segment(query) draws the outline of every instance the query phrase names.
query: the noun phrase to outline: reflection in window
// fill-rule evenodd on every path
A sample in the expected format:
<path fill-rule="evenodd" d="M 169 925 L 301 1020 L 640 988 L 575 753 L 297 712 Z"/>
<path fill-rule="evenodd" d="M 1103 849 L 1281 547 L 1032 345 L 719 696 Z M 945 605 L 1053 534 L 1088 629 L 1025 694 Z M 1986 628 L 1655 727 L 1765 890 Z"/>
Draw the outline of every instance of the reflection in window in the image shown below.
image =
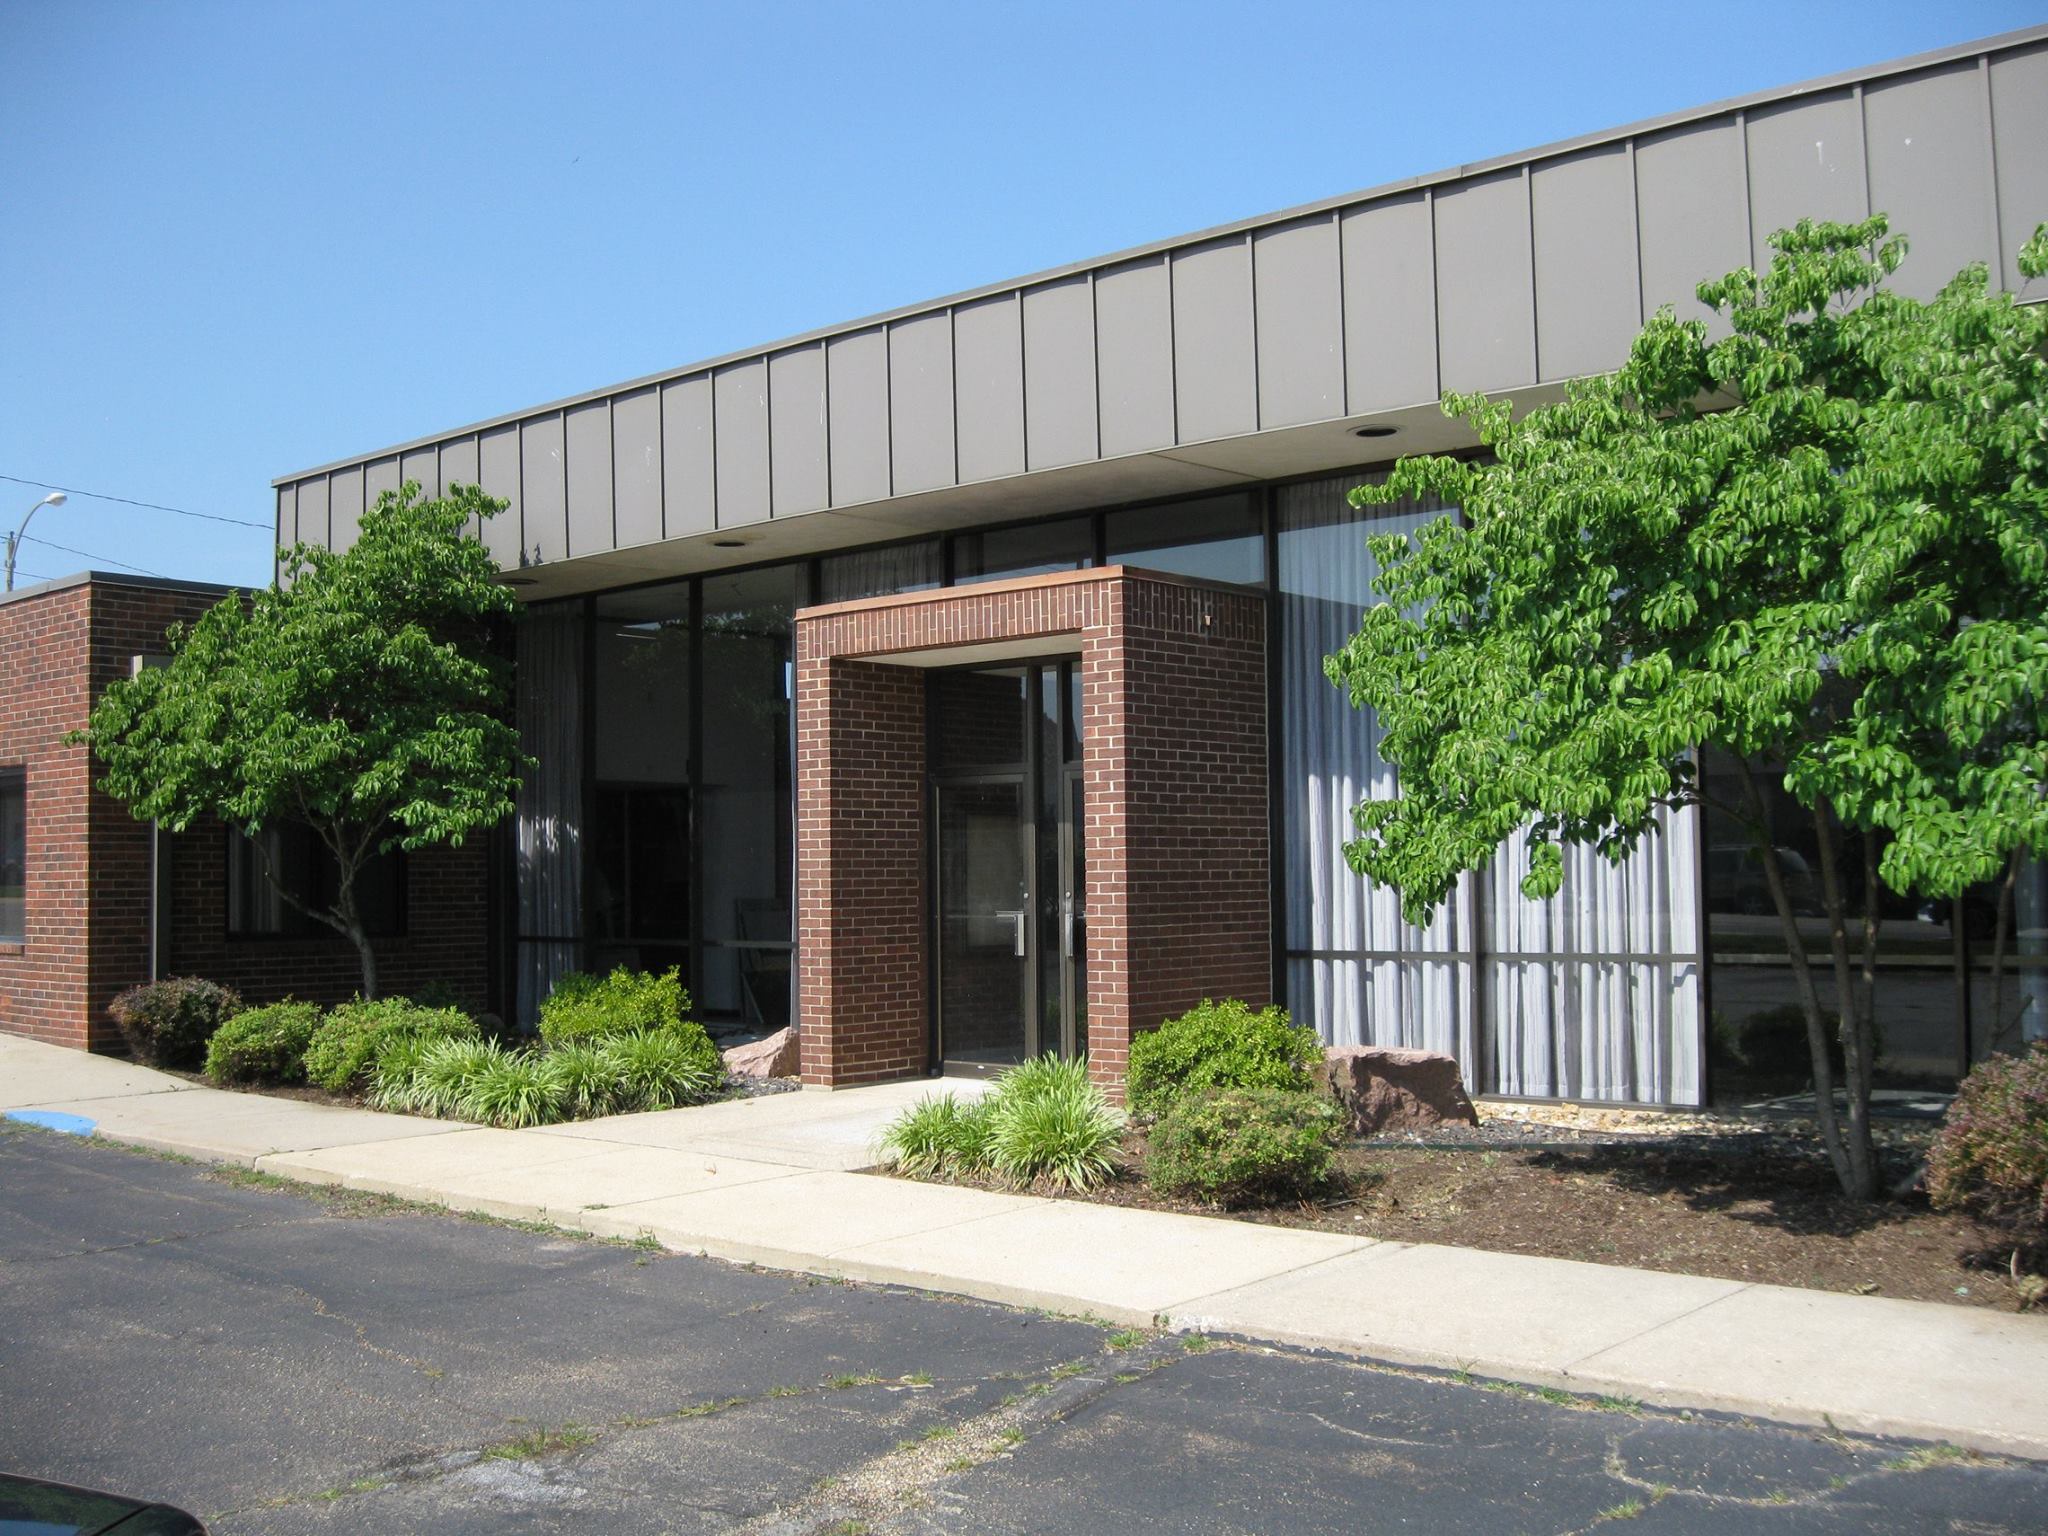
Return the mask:
<path fill-rule="evenodd" d="M 1265 546 L 1257 508 L 1248 494 L 1235 494 L 1113 513 L 1105 520 L 1109 563 L 1137 566 L 1201 580 L 1257 585 L 1265 579 Z"/>
<path fill-rule="evenodd" d="M 964 584 L 987 580 L 1017 578 L 1085 568 L 1093 564 L 1093 520 L 1083 517 L 1004 529 L 958 534 L 954 540 L 955 582 Z"/>
<path fill-rule="evenodd" d="M 938 588 L 943 578 L 943 549 L 939 539 L 912 542 L 827 556 L 820 561 L 819 603 L 831 603 Z"/>
<path fill-rule="evenodd" d="M 703 582 L 700 852 L 703 886 L 703 972 L 694 991 L 709 1012 L 736 1015 L 760 1027 L 781 1028 L 790 1018 L 793 865 L 792 778 L 793 615 L 798 601 L 798 567 L 784 566 L 707 578 Z"/>
<path fill-rule="evenodd" d="M 25 776 L 20 769 L 0 770 L 0 942 L 18 943 L 25 941 Z"/>
<path fill-rule="evenodd" d="M 620 964 L 652 972 L 676 968 L 690 981 L 689 590 L 685 583 L 611 594 L 598 600 L 594 638 L 595 745 L 589 886 L 586 897 L 589 967 L 602 972 Z"/>
<path fill-rule="evenodd" d="M 237 937 L 338 937 L 335 930 L 308 913 L 331 911 L 339 893 L 340 873 L 336 860 L 311 828 L 297 823 L 272 824 L 251 837 L 229 829 L 226 885 L 229 933 Z M 364 930 L 374 937 L 401 935 L 405 928 L 405 855 L 395 851 L 371 857 L 356 874 L 353 894 Z"/>

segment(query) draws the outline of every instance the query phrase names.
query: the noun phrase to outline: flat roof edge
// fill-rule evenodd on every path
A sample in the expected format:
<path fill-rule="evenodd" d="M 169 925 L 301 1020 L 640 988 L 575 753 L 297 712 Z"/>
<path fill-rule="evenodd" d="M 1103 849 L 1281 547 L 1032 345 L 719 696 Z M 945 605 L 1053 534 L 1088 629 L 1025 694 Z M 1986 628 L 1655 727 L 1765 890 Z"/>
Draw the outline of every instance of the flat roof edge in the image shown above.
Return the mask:
<path fill-rule="evenodd" d="M 225 596 L 246 589 L 227 584 L 94 570 L 85 570 L 19 587 L 10 592 L 0 593 L 0 606 L 90 585 L 150 590 L 186 592 L 198 595 Z"/>
<path fill-rule="evenodd" d="M 1021 290 L 1216 239 L 1595 148 L 1711 118 L 2048 40 L 2048 21 L 2033 26 L 1700 105 L 1510 153 L 1352 191 L 1162 239 L 889 309 L 529 406 L 274 477 L 269 483 L 274 490 L 313 478 L 594 401 L 706 373 L 731 365 L 1004 293 Z"/>

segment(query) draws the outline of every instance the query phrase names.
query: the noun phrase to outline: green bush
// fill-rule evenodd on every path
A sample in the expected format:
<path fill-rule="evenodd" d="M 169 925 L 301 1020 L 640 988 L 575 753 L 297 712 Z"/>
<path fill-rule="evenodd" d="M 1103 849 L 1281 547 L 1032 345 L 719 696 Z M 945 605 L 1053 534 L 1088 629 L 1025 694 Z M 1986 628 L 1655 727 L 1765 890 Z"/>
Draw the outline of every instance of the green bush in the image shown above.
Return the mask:
<path fill-rule="evenodd" d="M 400 1042 L 378 1058 L 372 1102 L 384 1108 L 444 1118 L 459 1116 L 469 1082 L 507 1052 L 498 1042 L 473 1038 L 445 1037 L 423 1042 Z"/>
<path fill-rule="evenodd" d="M 217 1083 L 293 1084 L 304 1081 L 304 1053 L 322 1016 L 317 1005 L 290 999 L 234 1014 L 215 1031 L 206 1048 L 204 1070 L 207 1077 Z"/>
<path fill-rule="evenodd" d="M 1172 1102 L 1152 1128 L 1145 1168 L 1147 1178 L 1159 1193 L 1194 1198 L 1226 1207 L 1298 1200 L 1314 1193 L 1327 1182 L 1332 1157 L 1344 1130 L 1344 1114 L 1331 1098 L 1308 1090 L 1256 1087 L 1208 1094 L 1188 1094 Z"/>
<path fill-rule="evenodd" d="M 540 1007 L 539 1032 L 547 1046 L 594 1041 L 655 1029 L 684 1026 L 693 1005 L 680 981 L 678 968 L 660 974 L 631 971 L 622 966 L 602 977 L 580 972 L 567 973 L 560 979 Z"/>
<path fill-rule="evenodd" d="M 951 1092 L 923 1098 L 884 1128 L 879 1147 L 881 1161 L 915 1177 L 992 1175 L 1010 1184 L 1086 1190 L 1114 1176 L 1124 1117 L 1088 1079 L 1085 1062 L 1045 1056 L 1022 1064 L 1000 1075 L 980 1100 L 963 1101 Z"/>
<path fill-rule="evenodd" d="M 617 1054 L 603 1045 L 571 1044 L 548 1050 L 543 1064 L 553 1080 L 567 1119 L 597 1118 L 617 1112 L 626 1102 L 627 1084 Z"/>
<path fill-rule="evenodd" d="M 890 1123 L 881 1134 L 880 1153 L 883 1162 L 912 1177 L 928 1178 L 980 1173 L 989 1167 L 992 1130 L 989 1097 L 965 1102 L 952 1092 L 925 1096 Z"/>
<path fill-rule="evenodd" d="M 374 1085 L 379 1055 L 401 1040 L 476 1038 L 479 1029 L 473 1020 L 456 1008 L 425 1008 L 402 996 L 367 1001 L 359 999 L 333 1009 L 317 1029 L 305 1053 L 306 1080 L 334 1094 L 357 1091 Z"/>
<path fill-rule="evenodd" d="M 1205 999 L 1198 1007 L 1132 1039 L 1129 1052 L 1128 1091 L 1133 1109 L 1148 1115 L 1162 1114 L 1176 1097 L 1191 1092 L 1261 1088 L 1307 1090 L 1313 1086 L 1312 1069 L 1322 1058 L 1322 1047 L 1314 1031 L 1291 1023 L 1287 1011 L 1274 1005 L 1255 1012 L 1235 998 L 1219 1003 Z"/>
<path fill-rule="evenodd" d="M 468 1076 L 456 1105 L 457 1118 L 503 1128 L 522 1128 L 554 1123 L 564 1118 L 562 1098 L 557 1081 L 548 1070 L 539 1051 L 498 1049 Z"/>
<path fill-rule="evenodd" d="M 1927 1185 L 1936 1209 L 1965 1211 L 2007 1232 L 2015 1250 L 2037 1264 L 2048 1258 L 2048 1042 L 2035 1042 L 2023 1056 L 1995 1056 L 1974 1067 L 1959 1085 L 1927 1162 Z"/>
<path fill-rule="evenodd" d="M 610 1062 L 619 1082 L 617 1109 L 621 1112 L 653 1111 L 705 1102 L 719 1096 L 725 1085 L 724 1061 L 701 1027 L 693 1023 L 685 1026 L 647 1029 L 606 1039 L 600 1049 Z"/>
<path fill-rule="evenodd" d="M 242 1008 L 242 1001 L 234 989 L 196 977 L 179 977 L 142 984 L 119 993 L 107 1009 L 129 1046 L 133 1059 L 145 1065 L 191 1070 L 202 1065 L 208 1041 L 223 1022 Z"/>

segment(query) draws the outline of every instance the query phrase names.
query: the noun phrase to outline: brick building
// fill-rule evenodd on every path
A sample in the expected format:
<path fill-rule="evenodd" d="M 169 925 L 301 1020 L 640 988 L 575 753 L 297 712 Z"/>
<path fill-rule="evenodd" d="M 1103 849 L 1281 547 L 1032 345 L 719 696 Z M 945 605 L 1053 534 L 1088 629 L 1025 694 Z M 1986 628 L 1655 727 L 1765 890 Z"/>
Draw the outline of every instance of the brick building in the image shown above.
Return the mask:
<path fill-rule="evenodd" d="M 116 992 L 156 976 L 198 974 L 233 985 L 254 1002 L 292 995 L 324 1002 L 342 1001 L 358 990 L 360 965 L 352 944 L 286 918 L 248 884 L 249 860 L 232 870 L 240 837 L 217 823 L 198 825 L 179 836 L 161 835 L 93 785 L 98 773 L 86 746 L 69 742 L 105 686 L 164 649 L 167 626 L 193 620 L 229 588 L 89 572 L 0 595 L 0 671 L 10 682 L 0 702 L 0 1030 L 74 1047 L 117 1050 L 122 1044 L 105 1008 Z M 411 855 L 392 867 L 391 933 L 378 941 L 383 981 L 393 991 L 440 981 L 481 1009 L 489 1000 L 486 920 L 489 856 L 483 845 Z"/>

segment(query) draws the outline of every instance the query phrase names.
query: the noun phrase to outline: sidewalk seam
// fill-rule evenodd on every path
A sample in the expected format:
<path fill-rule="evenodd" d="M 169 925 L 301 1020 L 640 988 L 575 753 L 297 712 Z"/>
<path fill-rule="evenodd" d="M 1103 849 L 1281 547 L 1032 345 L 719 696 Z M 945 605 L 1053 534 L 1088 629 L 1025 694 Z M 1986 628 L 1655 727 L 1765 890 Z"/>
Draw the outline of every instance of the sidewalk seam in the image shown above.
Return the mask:
<path fill-rule="evenodd" d="M 1737 1282 L 1737 1289 L 1712 1298 L 1587 1353 L 1565 1363 L 1562 1369 L 1568 1373 L 1606 1353 L 1616 1350 L 1713 1307 L 1732 1300 L 1753 1289 L 1756 1282 Z"/>
<path fill-rule="evenodd" d="M 1162 1313 L 1170 1319 L 1179 1309 L 1191 1309 L 1204 1302 L 1231 1295 L 1284 1278 L 1299 1276 L 1318 1267 L 1370 1253 L 1383 1249 L 1393 1252 L 1404 1251 L 1415 1245 L 1388 1239 L 1367 1239 L 1361 1241 L 1359 1246 L 1346 1252 L 1332 1254 L 1296 1265 L 1226 1288 L 1189 1297 L 1164 1309 Z"/>

